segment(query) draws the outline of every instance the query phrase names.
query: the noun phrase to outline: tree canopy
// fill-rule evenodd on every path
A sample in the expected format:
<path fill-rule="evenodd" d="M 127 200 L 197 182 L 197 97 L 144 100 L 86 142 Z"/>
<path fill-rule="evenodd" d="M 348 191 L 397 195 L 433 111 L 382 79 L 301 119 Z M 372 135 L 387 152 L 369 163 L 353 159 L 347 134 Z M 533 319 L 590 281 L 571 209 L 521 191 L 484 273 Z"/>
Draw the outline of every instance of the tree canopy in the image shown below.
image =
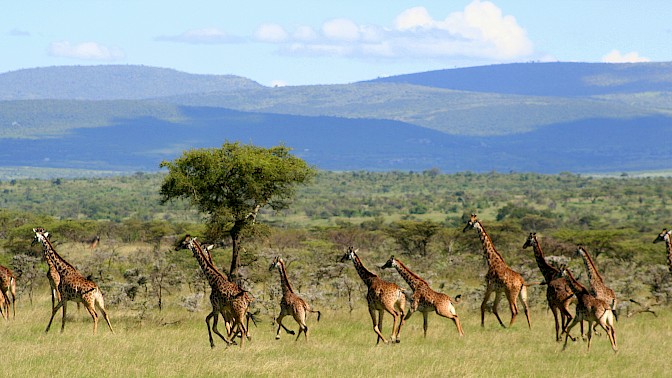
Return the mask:
<path fill-rule="evenodd" d="M 241 233 L 253 225 L 260 208 L 269 207 L 275 211 L 287 208 L 295 192 L 296 185 L 305 183 L 315 176 L 316 170 L 301 159 L 290 154 L 290 148 L 282 145 L 269 148 L 227 142 L 220 148 L 186 150 L 182 156 L 172 161 L 163 161 L 160 166 L 169 170 L 160 188 L 161 203 L 180 198 L 186 199 L 201 212 L 208 215 L 208 227 L 216 235 L 221 233 L 216 230 L 228 230 L 233 242 L 233 252 L 230 275 L 236 277 L 239 263 L 239 253 Z"/>

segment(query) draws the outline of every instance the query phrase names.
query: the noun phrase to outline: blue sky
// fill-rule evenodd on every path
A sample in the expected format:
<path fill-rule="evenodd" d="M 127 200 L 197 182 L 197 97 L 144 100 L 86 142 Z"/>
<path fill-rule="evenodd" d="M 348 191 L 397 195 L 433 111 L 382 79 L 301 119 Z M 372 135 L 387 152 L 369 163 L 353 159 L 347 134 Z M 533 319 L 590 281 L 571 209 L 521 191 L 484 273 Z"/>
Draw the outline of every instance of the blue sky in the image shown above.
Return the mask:
<path fill-rule="evenodd" d="M 135 64 L 171 68 L 190 73 L 240 75 L 266 85 L 305 85 L 347 83 L 384 76 L 448 68 L 530 61 L 631 62 L 644 61 L 672 61 L 672 0 L 492 0 L 415 0 L 298 1 L 294 0 L 272 1 L 249 0 L 232 2 L 217 0 L 170 1 L 142 0 L 23 0 L 5 2 L 0 13 L 0 73 L 26 68 L 66 65 Z"/>

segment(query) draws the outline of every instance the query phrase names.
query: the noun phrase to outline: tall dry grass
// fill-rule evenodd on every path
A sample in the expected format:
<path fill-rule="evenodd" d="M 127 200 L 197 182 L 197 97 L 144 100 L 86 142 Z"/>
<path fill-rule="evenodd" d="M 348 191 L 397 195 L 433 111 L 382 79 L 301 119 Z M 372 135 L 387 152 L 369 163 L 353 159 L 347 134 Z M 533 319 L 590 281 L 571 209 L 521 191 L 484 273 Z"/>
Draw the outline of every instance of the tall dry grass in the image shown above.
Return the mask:
<path fill-rule="evenodd" d="M 195 314 L 170 304 L 162 313 L 152 312 L 140 320 L 135 313 L 119 308 L 109 307 L 116 333 L 112 335 L 102 322 L 97 336 L 92 335 L 92 322 L 84 308 L 78 312 L 74 304 L 70 304 L 65 331 L 60 334 L 60 312 L 47 335 L 44 330 L 50 314 L 50 301 L 47 295 L 36 297 L 32 306 L 23 300 L 17 304 L 17 319 L 0 322 L 0 338 L 3 344 L 1 377 L 123 377 L 134 376 L 153 377 L 218 376 L 423 376 L 496 377 L 591 376 L 669 376 L 672 366 L 667 352 L 672 334 L 672 312 L 662 308 L 658 317 L 645 313 L 629 318 L 622 316 L 616 326 L 620 351 L 613 354 L 605 334 L 595 338 L 590 352 L 586 350 L 586 342 L 572 342 L 564 352 L 561 344 L 554 341 L 553 320 L 551 314 L 540 309 L 533 310 L 531 331 L 521 317 L 511 329 L 501 329 L 491 313 L 486 318 L 486 326 L 481 329 L 479 313 L 458 307 L 466 335 L 459 339 L 453 323 L 434 314 L 430 315 L 428 338 L 422 338 L 422 315 L 415 314 L 402 330 L 402 342 L 396 345 L 377 345 L 363 297 L 355 312 L 324 312 L 320 322 L 313 316 L 309 317 L 310 339 L 308 343 L 286 334 L 279 340 L 274 339 L 275 331 L 270 314 L 262 314 L 262 323 L 252 330 L 253 340 L 241 348 L 237 346 L 227 347 L 218 339 L 214 350 L 209 347 L 204 319 L 207 312 L 205 303 Z M 384 334 L 390 334 L 391 317 L 385 317 Z M 294 321 L 286 317 L 286 325 L 296 330 Z"/>

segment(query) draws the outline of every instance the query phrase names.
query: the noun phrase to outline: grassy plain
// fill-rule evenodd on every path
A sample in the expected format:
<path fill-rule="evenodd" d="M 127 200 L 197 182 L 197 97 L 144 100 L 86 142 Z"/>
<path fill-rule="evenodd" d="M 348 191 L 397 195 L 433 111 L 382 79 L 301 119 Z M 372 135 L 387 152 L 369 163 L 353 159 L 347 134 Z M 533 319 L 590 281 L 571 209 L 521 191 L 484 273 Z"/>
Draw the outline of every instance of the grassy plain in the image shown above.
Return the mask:
<path fill-rule="evenodd" d="M 419 313 L 410 318 L 402 332 L 401 344 L 377 346 L 362 296 L 354 311 L 325 311 L 319 324 L 314 317 L 309 318 L 310 338 L 308 343 L 285 333 L 277 342 L 270 314 L 261 314 L 263 322 L 251 330 L 253 339 L 242 347 L 227 347 L 218 339 L 214 350 L 209 347 L 204 319 L 207 312 L 205 302 L 196 313 L 168 304 L 163 312 L 151 312 L 141 319 L 128 310 L 111 306 L 109 310 L 116 333 L 112 334 L 102 322 L 97 336 L 92 335 L 92 321 L 83 309 L 78 312 L 74 304 L 70 304 L 65 332 L 60 333 L 60 312 L 48 334 L 43 333 L 49 314 L 49 296 L 40 294 L 34 298 L 32 306 L 25 297 L 18 304 L 16 319 L 0 322 L 0 334 L 4 347 L 2 376 L 21 377 L 114 377 L 295 376 L 389 376 L 414 377 L 439 376 L 484 377 L 603 376 L 608 377 L 667 376 L 672 368 L 672 362 L 665 351 L 669 349 L 672 330 L 672 312 L 668 309 L 661 310 L 656 317 L 645 312 L 632 317 L 622 316 L 617 324 L 619 353 L 612 352 L 605 334 L 594 338 L 591 352 L 586 351 L 586 342 L 569 343 L 567 350 L 562 351 L 562 344 L 554 341 L 553 318 L 544 308 L 533 308 L 532 329 L 528 330 L 523 316 L 509 329 L 499 328 L 492 314 L 487 314 L 485 327 L 481 329 L 479 312 L 458 307 L 466 335 L 460 339 L 452 322 L 432 314 L 429 320 L 429 336 L 422 338 L 422 318 Z M 389 335 L 391 319 L 387 314 L 383 334 Z M 296 324 L 288 318 L 287 325 L 296 330 Z"/>

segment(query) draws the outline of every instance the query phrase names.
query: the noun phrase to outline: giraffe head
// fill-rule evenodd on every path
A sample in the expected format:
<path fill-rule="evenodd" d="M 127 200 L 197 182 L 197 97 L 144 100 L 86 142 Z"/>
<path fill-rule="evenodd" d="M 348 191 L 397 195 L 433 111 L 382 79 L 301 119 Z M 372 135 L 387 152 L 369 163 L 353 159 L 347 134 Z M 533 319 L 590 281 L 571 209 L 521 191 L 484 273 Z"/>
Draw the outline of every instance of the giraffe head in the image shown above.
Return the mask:
<path fill-rule="evenodd" d="M 341 257 L 340 262 L 349 261 L 347 260 L 353 261 L 355 260 L 358 249 L 354 249 L 354 247 L 350 246 L 347 250 L 345 254 Z"/>
<path fill-rule="evenodd" d="M 390 268 L 397 267 L 397 261 L 395 257 L 393 256 L 391 256 L 386 263 L 382 266 L 381 265 L 381 269 L 385 269 Z"/>
<path fill-rule="evenodd" d="M 44 228 L 40 227 L 36 228 L 33 228 L 33 232 L 35 233 L 35 237 L 32 242 L 31 245 L 32 246 L 38 243 L 43 243 L 48 240 L 49 240 L 50 236 L 50 235 Z"/>
<path fill-rule="evenodd" d="M 587 253 L 584 247 L 582 246 L 578 246 L 577 250 L 575 251 L 574 256 L 575 257 L 585 256 Z"/>
<path fill-rule="evenodd" d="M 531 232 L 528 237 L 522 248 L 525 249 L 529 247 L 535 247 L 539 244 L 538 243 L 535 232 Z"/>
<path fill-rule="evenodd" d="M 284 263 L 284 262 L 280 256 L 276 256 L 272 261 L 271 265 L 269 267 L 269 271 L 271 271 L 274 269 L 280 269 L 280 265 Z"/>
<path fill-rule="evenodd" d="M 672 230 L 663 229 L 662 231 L 656 238 L 653 242 L 654 243 L 656 243 L 664 241 L 669 243 L 671 239 Z"/>
<path fill-rule="evenodd" d="M 479 223 L 478 219 L 476 214 L 471 214 L 470 218 L 467 223 L 463 230 L 463 232 L 465 232 L 469 229 L 476 228 Z"/>
<path fill-rule="evenodd" d="M 192 238 L 190 234 L 186 234 L 185 237 L 178 241 L 178 242 L 175 247 L 176 251 L 184 249 L 189 249 L 193 242 L 193 240 L 196 238 Z"/>
<path fill-rule="evenodd" d="M 197 238 L 193 237 L 188 234 L 185 237 L 178 242 L 175 248 L 175 250 L 189 249 L 193 251 L 195 255 L 196 252 L 194 247 L 197 242 Z M 205 248 L 201 247 L 202 248 L 204 252 L 208 252 L 214 248 L 214 245 L 207 245 Z"/>

